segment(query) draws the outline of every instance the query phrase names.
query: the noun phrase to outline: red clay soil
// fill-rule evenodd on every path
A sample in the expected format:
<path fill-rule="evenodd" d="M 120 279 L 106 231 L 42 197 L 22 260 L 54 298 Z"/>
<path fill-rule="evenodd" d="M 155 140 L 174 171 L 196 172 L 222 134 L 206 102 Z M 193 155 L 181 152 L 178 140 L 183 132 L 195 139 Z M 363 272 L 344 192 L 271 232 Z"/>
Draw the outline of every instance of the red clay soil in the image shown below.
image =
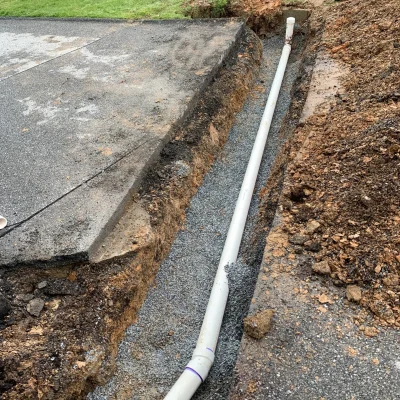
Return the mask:
<path fill-rule="evenodd" d="M 305 234 L 310 221 L 317 221 L 320 225 L 314 233 L 310 228 L 305 248 L 316 261 L 327 261 L 331 270 L 330 278 L 337 285 L 358 285 L 362 290 L 361 305 L 369 309 L 380 324 L 400 327 L 400 101 L 400 4 L 398 0 L 378 1 L 353 0 L 330 7 L 329 13 L 323 13 L 326 19 L 324 39 L 319 46 L 346 65 L 349 72 L 343 76 L 344 94 L 336 95 L 336 103 L 331 105 L 330 110 L 320 112 L 307 119 L 303 125 L 297 128 L 289 153 L 288 173 L 282 198 L 285 229 L 292 235 Z M 301 158 L 296 152 L 302 147 Z"/>
<path fill-rule="evenodd" d="M 230 15 L 244 18 L 249 26 L 259 35 L 263 36 L 277 26 L 277 21 L 281 11 L 281 0 L 231 0 L 228 7 Z"/>

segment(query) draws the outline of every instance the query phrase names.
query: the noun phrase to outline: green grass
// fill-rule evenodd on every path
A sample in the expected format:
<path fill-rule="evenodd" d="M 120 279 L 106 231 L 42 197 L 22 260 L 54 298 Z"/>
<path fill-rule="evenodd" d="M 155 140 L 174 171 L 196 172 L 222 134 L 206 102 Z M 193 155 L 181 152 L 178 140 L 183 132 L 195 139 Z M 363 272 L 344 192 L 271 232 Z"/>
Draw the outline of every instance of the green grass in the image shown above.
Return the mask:
<path fill-rule="evenodd" d="M 39 17 L 72 17 L 105 18 L 142 19 L 142 18 L 163 19 L 184 18 L 183 0 L 0 0 L 0 16 L 16 16 Z"/>

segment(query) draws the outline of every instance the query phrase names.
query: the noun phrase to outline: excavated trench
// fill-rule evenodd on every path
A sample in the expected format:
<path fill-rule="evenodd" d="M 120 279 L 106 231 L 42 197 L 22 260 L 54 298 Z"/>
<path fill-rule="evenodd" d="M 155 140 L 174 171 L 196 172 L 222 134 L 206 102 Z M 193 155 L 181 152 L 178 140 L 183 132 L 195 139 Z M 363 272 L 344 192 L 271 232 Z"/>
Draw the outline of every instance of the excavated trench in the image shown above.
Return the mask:
<path fill-rule="evenodd" d="M 263 40 L 263 56 L 259 73 L 253 89 L 229 134 L 226 144 L 186 210 L 186 219 L 161 266 L 156 277 L 154 287 L 150 290 L 134 324 L 129 327 L 119 347 L 115 374 L 108 383 L 88 395 L 89 400 L 112 399 L 156 399 L 164 397 L 190 359 L 197 339 L 220 256 L 254 140 L 281 53 L 283 35 L 279 33 Z M 260 224 L 259 195 L 267 180 L 279 149 L 290 134 L 298 117 L 299 103 L 304 102 L 298 87 L 307 75 L 303 70 L 302 51 L 304 43 L 304 32 L 297 32 L 275 113 L 254 194 L 238 261 L 229 271 L 230 292 L 214 365 L 208 378 L 195 396 L 196 399 L 226 399 L 233 380 L 233 371 L 243 331 L 242 322 L 248 311 L 259 269 L 267 233 L 268 217 L 264 213 Z M 272 196 L 268 202 L 269 216 L 274 215 L 277 197 Z M 274 189 L 279 193 L 279 178 Z"/>
<path fill-rule="evenodd" d="M 262 41 L 263 58 L 259 39 L 247 28 L 230 57 L 203 95 L 199 104 L 164 149 L 160 159 L 148 173 L 139 192 L 99 252 L 97 263 L 63 266 L 46 269 L 30 267 L 1 272 L 2 282 L 9 287 L 9 296 L 15 298 L 16 307 L 8 324 L 2 332 L 3 346 L 0 364 L 0 392 L 4 399 L 41 398 L 73 399 L 84 398 L 89 392 L 88 399 L 154 399 L 163 397 L 189 360 L 196 342 L 221 252 L 249 156 L 283 46 L 283 31 L 273 33 Z M 214 366 L 207 381 L 195 396 L 199 399 L 226 398 L 233 379 L 233 371 L 242 335 L 242 321 L 249 307 L 263 252 L 268 223 L 272 221 L 280 188 L 278 175 L 268 196 L 263 188 L 279 150 L 294 128 L 304 101 L 304 90 L 299 89 L 308 80 L 312 60 L 303 60 L 304 30 L 297 30 L 256 187 L 237 265 L 230 272 L 230 294 Z M 25 300 L 14 294 L 33 292 L 48 299 L 40 319 L 27 318 L 23 309 Z M 261 190 L 269 212 L 260 213 L 258 200 Z M 121 253 L 128 239 L 130 250 L 124 254 L 107 260 L 114 253 Z M 37 288 L 38 282 L 47 282 L 43 288 Z M 136 232 L 132 241 L 132 228 Z"/>

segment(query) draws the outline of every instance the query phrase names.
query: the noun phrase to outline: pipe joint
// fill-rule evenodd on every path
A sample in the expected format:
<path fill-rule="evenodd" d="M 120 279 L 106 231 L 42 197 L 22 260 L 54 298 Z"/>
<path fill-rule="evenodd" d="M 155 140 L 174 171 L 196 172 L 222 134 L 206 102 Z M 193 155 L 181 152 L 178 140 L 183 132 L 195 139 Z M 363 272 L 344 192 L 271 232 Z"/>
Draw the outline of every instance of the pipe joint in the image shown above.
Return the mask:
<path fill-rule="evenodd" d="M 193 358 L 196 357 L 203 357 L 208 359 L 213 365 L 215 357 L 214 351 L 211 348 L 197 347 L 196 348 L 193 353 Z"/>
<path fill-rule="evenodd" d="M 187 365 L 186 369 L 188 369 L 198 375 L 202 382 L 206 379 L 213 363 L 214 359 L 214 355 L 211 351 L 210 354 L 212 354 L 212 358 L 205 354 L 206 349 L 204 352 L 201 352 L 205 355 L 200 355 L 194 354 L 192 359 Z"/>

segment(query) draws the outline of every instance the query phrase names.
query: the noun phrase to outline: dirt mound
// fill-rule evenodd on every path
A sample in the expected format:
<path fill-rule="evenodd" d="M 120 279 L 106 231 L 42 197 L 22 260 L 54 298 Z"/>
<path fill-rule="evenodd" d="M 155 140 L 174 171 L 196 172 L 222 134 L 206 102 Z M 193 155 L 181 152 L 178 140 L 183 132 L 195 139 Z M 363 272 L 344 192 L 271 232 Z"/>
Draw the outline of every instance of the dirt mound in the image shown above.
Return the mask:
<path fill-rule="evenodd" d="M 327 260 L 331 269 L 331 277 L 336 284 L 357 284 L 363 288 L 361 303 L 375 314 L 380 323 L 400 326 L 400 198 L 399 194 L 400 154 L 400 52 L 400 3 L 396 0 L 384 2 L 371 0 L 365 6 L 365 1 L 356 0 L 345 2 L 331 9 L 327 16 L 324 38 L 322 44 L 330 55 L 349 67 L 343 78 L 344 93 L 336 95 L 335 102 L 316 113 L 297 129 L 288 170 L 290 176 L 284 191 L 284 217 L 286 229 L 291 235 L 307 235 L 308 241 L 305 246 L 317 261 Z M 310 228 L 310 221 L 319 222 L 315 230 Z M 295 152 L 302 146 L 300 158 Z"/>
<path fill-rule="evenodd" d="M 281 12 L 281 0 L 232 0 L 229 4 L 229 15 L 244 18 L 249 26 L 261 37 L 278 26 L 278 18 Z"/>

